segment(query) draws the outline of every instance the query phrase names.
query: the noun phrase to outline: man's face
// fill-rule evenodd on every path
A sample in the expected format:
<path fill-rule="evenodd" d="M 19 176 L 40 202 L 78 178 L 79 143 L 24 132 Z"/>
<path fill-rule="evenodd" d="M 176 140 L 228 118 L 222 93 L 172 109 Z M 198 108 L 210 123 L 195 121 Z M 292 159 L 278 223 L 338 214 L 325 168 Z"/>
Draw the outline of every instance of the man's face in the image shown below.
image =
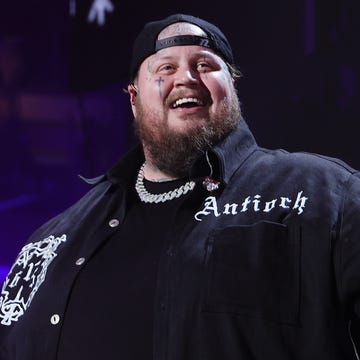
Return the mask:
<path fill-rule="evenodd" d="M 137 95 L 132 97 L 132 107 L 135 118 L 135 123 L 140 139 L 143 143 L 146 159 L 154 164 L 161 170 L 170 175 L 184 176 L 194 158 L 199 153 L 220 140 L 235 127 L 240 117 L 240 106 L 230 73 L 224 61 L 210 49 L 194 45 L 188 46 L 176 46 L 163 49 L 145 59 L 140 67 L 136 83 L 138 91 Z"/>

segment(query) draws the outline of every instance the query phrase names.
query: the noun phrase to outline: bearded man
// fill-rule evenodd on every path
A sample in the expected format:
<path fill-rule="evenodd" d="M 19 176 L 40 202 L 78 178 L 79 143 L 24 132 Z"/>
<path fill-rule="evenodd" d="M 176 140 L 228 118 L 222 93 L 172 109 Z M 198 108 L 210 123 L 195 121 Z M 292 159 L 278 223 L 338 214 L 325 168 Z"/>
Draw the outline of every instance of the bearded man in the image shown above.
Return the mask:
<path fill-rule="evenodd" d="M 263 360 L 356 359 L 360 308 L 360 181 L 358 172 L 339 160 L 309 153 L 293 153 L 259 147 L 241 114 L 240 103 L 235 84 L 239 75 L 229 41 L 218 27 L 200 18 L 184 14 L 175 14 L 146 24 L 134 42 L 128 91 L 139 144 L 102 177 L 88 181 L 93 188 L 74 205 L 36 230 L 19 254 L 3 286 L 0 301 L 0 357 L 4 360 L 120 360 L 240 360 Z"/>

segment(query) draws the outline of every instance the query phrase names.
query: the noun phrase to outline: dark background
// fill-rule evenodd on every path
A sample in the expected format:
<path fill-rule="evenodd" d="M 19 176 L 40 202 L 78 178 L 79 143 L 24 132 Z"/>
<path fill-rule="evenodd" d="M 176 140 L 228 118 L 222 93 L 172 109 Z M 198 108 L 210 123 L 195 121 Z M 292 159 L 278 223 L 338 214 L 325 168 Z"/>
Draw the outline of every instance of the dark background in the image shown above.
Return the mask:
<path fill-rule="evenodd" d="M 291 151 L 310 151 L 340 158 L 356 168 L 360 168 L 360 159 L 358 155 L 360 51 L 359 47 L 360 7 L 358 0 L 327 1 L 323 0 L 262 1 L 248 0 L 237 2 L 223 0 L 213 4 L 194 2 L 178 5 L 165 1 L 153 1 L 145 5 L 132 1 L 112 0 L 114 11 L 106 14 L 104 26 L 88 22 L 87 17 L 93 0 L 34 0 L 6 2 L 0 8 L 0 259 L 0 278 L 5 274 L 22 245 L 37 226 L 69 205 L 83 194 L 86 189 L 77 178 L 78 173 L 91 177 L 102 173 L 133 145 L 134 139 L 132 132 L 132 119 L 127 97 L 123 90 L 127 85 L 131 44 L 145 22 L 177 12 L 192 13 L 218 25 L 230 40 L 238 64 L 243 75 L 238 84 L 244 114 L 260 145 L 272 148 L 284 148 Z"/>

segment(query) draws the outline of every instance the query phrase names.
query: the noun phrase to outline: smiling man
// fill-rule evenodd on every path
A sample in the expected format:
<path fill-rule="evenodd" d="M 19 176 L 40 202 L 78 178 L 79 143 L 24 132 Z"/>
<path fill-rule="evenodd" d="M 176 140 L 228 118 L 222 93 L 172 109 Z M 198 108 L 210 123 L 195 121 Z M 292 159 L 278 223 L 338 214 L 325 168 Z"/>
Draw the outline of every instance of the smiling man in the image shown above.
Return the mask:
<path fill-rule="evenodd" d="M 358 358 L 360 301 L 360 177 L 358 172 L 340 160 L 309 153 L 293 153 L 259 147 L 241 114 L 235 83 L 239 75 L 229 43 L 220 29 L 207 21 L 188 15 L 176 14 L 146 24 L 134 43 L 128 92 L 139 144 L 104 175 L 87 181 L 93 188 L 74 205 L 39 228 L 24 246 L 5 280 L 0 297 L 0 359 L 5 360 L 221 360 L 307 360 L 311 359 L 348 360 Z"/>
<path fill-rule="evenodd" d="M 219 48 L 199 26 L 185 22 L 177 22 L 164 28 L 158 35 L 155 46 L 156 52 L 143 59 L 147 53 L 142 52 L 141 44 L 155 25 L 149 25 L 139 37 L 135 46 L 134 63 L 133 67 L 137 66 L 139 59 L 143 60 L 132 84 L 128 87 L 137 130 L 144 147 L 146 160 L 145 173 L 149 179 L 156 180 L 163 177 L 182 177 L 186 176 L 194 159 L 201 153 L 222 139 L 237 126 L 240 118 L 240 107 L 234 85 L 234 73 L 230 73 L 226 61 L 233 62 L 232 55 L 229 48 Z M 176 17 L 169 17 L 168 22 L 175 21 Z M 220 42 L 222 34 L 217 30 Z M 136 51 L 138 45 L 140 50 Z"/>

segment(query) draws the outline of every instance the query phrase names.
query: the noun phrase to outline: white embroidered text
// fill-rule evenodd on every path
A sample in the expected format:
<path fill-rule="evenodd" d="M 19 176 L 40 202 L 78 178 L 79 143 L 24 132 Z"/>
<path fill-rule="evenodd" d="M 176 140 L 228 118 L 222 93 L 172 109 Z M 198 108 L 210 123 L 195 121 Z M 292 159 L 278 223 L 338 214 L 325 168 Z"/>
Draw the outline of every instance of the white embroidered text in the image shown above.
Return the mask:
<path fill-rule="evenodd" d="M 239 213 L 244 213 L 249 211 L 269 213 L 277 207 L 279 208 L 296 210 L 298 215 L 302 214 L 305 208 L 306 203 L 308 199 L 306 196 L 303 196 L 303 191 L 299 191 L 295 200 L 288 197 L 280 197 L 267 201 L 263 201 L 261 195 L 247 196 L 242 203 L 226 203 L 223 207 L 219 207 L 217 200 L 214 196 L 210 196 L 205 199 L 205 202 L 202 210 L 198 211 L 194 216 L 197 221 L 202 221 L 203 216 L 213 215 L 216 217 L 223 215 L 236 215 Z"/>

